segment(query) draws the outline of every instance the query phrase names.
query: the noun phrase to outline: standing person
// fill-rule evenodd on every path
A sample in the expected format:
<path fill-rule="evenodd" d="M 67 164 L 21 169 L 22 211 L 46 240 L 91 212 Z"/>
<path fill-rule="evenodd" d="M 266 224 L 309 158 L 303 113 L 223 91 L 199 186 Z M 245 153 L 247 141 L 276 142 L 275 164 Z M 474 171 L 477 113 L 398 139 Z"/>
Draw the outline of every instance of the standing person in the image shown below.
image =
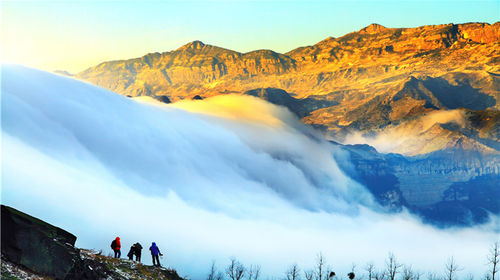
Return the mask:
<path fill-rule="evenodd" d="M 136 244 L 133 244 L 130 249 L 127 255 L 129 259 L 129 260 L 133 260 L 133 255 L 135 254 L 136 248 Z"/>
<path fill-rule="evenodd" d="M 155 242 L 152 242 L 152 246 L 148 249 L 152 252 L 151 253 L 153 261 L 153 265 L 160 266 L 159 256 L 163 256 L 162 255 L 158 247 Z M 156 263 L 155 265 L 155 261 L 156 259 Z"/>
<path fill-rule="evenodd" d="M 115 258 L 119 258 L 121 257 L 121 253 L 120 248 L 121 250 L 121 245 L 120 238 L 118 237 L 116 237 L 116 239 L 112 241 L 111 246 L 114 252 L 114 256 Z"/>
<path fill-rule="evenodd" d="M 135 251 L 136 261 L 140 262 L 141 260 L 142 246 L 138 241 L 135 245 Z"/>

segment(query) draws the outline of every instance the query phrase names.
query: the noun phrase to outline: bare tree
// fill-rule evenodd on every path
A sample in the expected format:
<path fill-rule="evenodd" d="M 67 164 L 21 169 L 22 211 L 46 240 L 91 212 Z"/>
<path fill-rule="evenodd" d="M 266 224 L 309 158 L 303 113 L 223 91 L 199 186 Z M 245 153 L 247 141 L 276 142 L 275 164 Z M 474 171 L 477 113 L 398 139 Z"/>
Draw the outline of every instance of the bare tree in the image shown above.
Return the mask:
<path fill-rule="evenodd" d="M 450 257 L 445 265 L 445 269 L 446 275 L 445 279 L 449 280 L 453 280 L 455 275 L 457 271 L 461 270 L 461 269 L 456 263 L 453 257 Z"/>
<path fill-rule="evenodd" d="M 289 280 L 299 280 L 300 278 L 300 270 L 297 264 L 292 264 L 286 272 L 286 279 Z"/>
<path fill-rule="evenodd" d="M 499 242 L 495 242 L 492 247 L 491 246 L 490 252 L 487 258 L 488 260 L 488 264 L 491 264 L 492 267 L 490 271 L 489 271 L 491 274 L 491 280 L 495 280 L 495 276 L 498 271 L 497 265 L 499 264 L 500 260 L 500 253 Z"/>
<path fill-rule="evenodd" d="M 404 266 L 403 268 L 402 275 L 402 279 L 405 280 L 413 280 L 415 279 L 415 275 L 414 273 L 411 265 L 407 266 Z"/>
<path fill-rule="evenodd" d="M 215 265 L 215 261 L 213 261 L 211 267 L 209 275 L 208 274 L 207 280 L 216 280 L 217 273 L 217 269 Z"/>
<path fill-rule="evenodd" d="M 374 272 L 373 275 L 374 279 L 377 280 L 385 280 L 386 278 L 386 272 L 384 271 L 380 271 L 378 272 Z"/>
<path fill-rule="evenodd" d="M 304 271 L 304 276 L 306 279 L 307 280 L 313 280 L 314 276 L 314 271 L 312 270 L 307 270 L 309 271 Z"/>
<path fill-rule="evenodd" d="M 396 275 L 398 272 L 398 271 L 402 266 L 402 264 L 398 263 L 396 258 L 394 254 L 391 252 L 390 252 L 386 261 L 386 272 L 388 279 L 393 280 L 395 280 Z"/>
<path fill-rule="evenodd" d="M 325 260 L 321 252 L 320 252 L 317 257 L 317 261 L 315 275 L 315 279 L 318 280 L 322 280 L 326 278 L 325 275 Z"/>
<path fill-rule="evenodd" d="M 231 262 L 229 266 L 226 269 L 226 273 L 231 280 L 238 280 L 242 279 L 245 273 L 245 267 L 238 261 L 234 258 L 231 258 Z"/>
<path fill-rule="evenodd" d="M 372 280 L 374 277 L 375 271 L 375 267 L 373 263 L 374 262 L 372 262 L 368 263 L 365 267 L 366 272 L 367 270 L 368 276 L 368 280 Z"/>
<path fill-rule="evenodd" d="M 260 276 L 260 265 L 251 265 L 249 269 L 247 270 L 248 280 L 258 280 Z"/>

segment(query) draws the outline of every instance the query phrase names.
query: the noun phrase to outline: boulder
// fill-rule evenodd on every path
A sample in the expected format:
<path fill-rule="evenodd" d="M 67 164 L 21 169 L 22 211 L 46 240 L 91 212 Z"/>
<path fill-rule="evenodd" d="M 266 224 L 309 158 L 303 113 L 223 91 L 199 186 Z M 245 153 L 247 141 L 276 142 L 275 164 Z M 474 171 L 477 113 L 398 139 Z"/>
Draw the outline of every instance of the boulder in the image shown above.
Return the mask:
<path fill-rule="evenodd" d="M 95 278 L 92 272 L 83 262 L 80 257 L 80 250 L 74 247 L 76 238 L 73 234 L 7 206 L 1 205 L 1 249 L 2 257 L 8 261 L 26 268 L 38 274 L 59 279 L 93 279 Z"/>

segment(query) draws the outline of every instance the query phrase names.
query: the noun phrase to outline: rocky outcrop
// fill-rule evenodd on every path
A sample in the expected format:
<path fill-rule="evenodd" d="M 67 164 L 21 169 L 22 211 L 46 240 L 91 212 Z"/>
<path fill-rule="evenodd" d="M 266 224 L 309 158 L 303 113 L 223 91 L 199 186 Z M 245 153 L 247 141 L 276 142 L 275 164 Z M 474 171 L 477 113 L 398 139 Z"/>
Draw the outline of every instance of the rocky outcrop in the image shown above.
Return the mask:
<path fill-rule="evenodd" d="M 475 42 L 486 44 L 491 43 L 498 43 L 500 40 L 500 23 L 498 22 L 492 25 L 481 23 L 472 23 L 461 25 L 459 26 L 458 30 L 460 34 L 460 38 L 470 41 Z"/>
<path fill-rule="evenodd" d="M 359 31 L 360 34 L 374 34 L 382 32 L 387 30 L 387 28 L 381 25 L 374 23 L 364 28 Z"/>
<path fill-rule="evenodd" d="M 80 258 L 79 250 L 74 247 L 76 237 L 70 233 L 62 229 L 53 226 L 40 220 L 9 207 L 2 205 L 1 210 L 2 217 L 1 222 L 2 257 L 12 263 L 17 264 L 37 274 L 56 278 L 57 279 L 93 279 L 96 275 L 84 264 Z"/>
<path fill-rule="evenodd" d="M 158 96 L 160 97 L 155 98 L 159 101 L 163 103 L 169 104 L 170 103 L 171 103 L 170 99 L 166 96 Z"/>
<path fill-rule="evenodd" d="M 119 280 L 132 279 L 157 279 L 182 280 L 175 270 L 168 269 L 161 267 L 148 266 L 132 261 L 107 257 L 96 251 L 79 249 L 74 246 L 76 238 L 73 234 L 7 206 L 1 205 L 1 256 L 2 260 L 1 267 L 1 279 L 115 279 Z"/>

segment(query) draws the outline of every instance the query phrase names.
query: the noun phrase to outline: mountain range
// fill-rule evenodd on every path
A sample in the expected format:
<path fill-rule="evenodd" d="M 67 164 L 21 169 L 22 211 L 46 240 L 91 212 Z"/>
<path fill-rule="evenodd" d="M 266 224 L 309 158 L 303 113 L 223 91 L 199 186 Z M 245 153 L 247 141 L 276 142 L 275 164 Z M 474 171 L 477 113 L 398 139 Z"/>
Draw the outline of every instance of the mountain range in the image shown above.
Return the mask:
<path fill-rule="evenodd" d="M 250 92 L 264 91 L 266 96 L 276 95 L 278 89 L 285 98 L 281 104 L 293 109 L 304 122 L 322 129 L 335 140 L 344 141 L 354 131 L 359 131 L 367 135 L 376 135 L 386 128 L 397 127 L 439 110 L 461 110 L 467 123 L 461 127 L 437 125 L 428 127 L 425 131 L 407 127 L 404 132 L 426 141 L 432 140 L 440 143 L 423 149 L 410 143 L 395 152 L 411 155 L 427 153 L 464 143 L 484 152 L 498 152 L 499 144 L 498 114 L 500 94 L 500 21 L 494 24 L 478 23 L 454 24 L 426 26 L 415 28 L 386 28 L 376 23 L 338 38 L 330 37 L 312 46 L 300 47 L 283 54 L 268 50 L 256 50 L 245 54 L 196 41 L 187 44 L 173 51 L 158 53 L 151 53 L 139 58 L 125 60 L 105 62 L 77 74 L 76 77 L 125 95 L 163 97 L 172 102 L 197 96 L 202 98 L 223 94 L 242 94 Z"/>
<path fill-rule="evenodd" d="M 312 46 L 300 47 L 283 54 L 268 50 L 259 50 L 242 53 L 194 41 L 175 50 L 161 53 L 151 53 L 139 58 L 105 62 L 79 73 L 75 77 L 130 97 L 151 96 L 167 103 L 190 99 L 202 99 L 217 95 L 237 94 L 252 95 L 286 107 L 305 123 L 320 129 L 333 143 L 353 144 L 366 143 L 376 148 L 360 145 L 340 145 L 341 149 L 348 153 L 356 168 L 355 172 L 344 166 L 345 171 L 365 184 L 382 204 L 396 209 L 404 206 L 415 210 L 431 221 L 455 224 L 468 224 L 485 221 L 490 213 L 500 213 L 498 186 L 500 171 L 500 21 L 494 24 L 476 23 L 431 25 L 414 28 L 389 28 L 375 24 L 337 38 L 330 37 Z"/>

